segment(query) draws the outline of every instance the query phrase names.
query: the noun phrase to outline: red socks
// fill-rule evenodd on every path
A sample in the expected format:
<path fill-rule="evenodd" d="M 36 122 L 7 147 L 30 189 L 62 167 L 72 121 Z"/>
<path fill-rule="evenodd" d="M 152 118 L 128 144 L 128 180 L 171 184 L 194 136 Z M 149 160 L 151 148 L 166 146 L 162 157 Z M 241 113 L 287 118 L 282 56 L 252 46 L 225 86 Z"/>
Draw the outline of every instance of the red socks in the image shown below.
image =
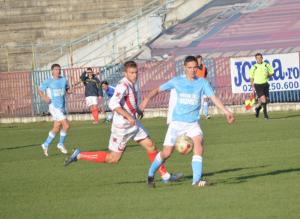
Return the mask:
<path fill-rule="evenodd" d="M 147 153 L 148 157 L 152 164 L 152 162 L 153 162 L 155 158 L 158 153 L 157 151 L 153 152 L 149 152 Z M 164 164 L 162 164 L 158 170 L 158 171 L 160 175 L 161 176 L 162 176 L 167 173 L 167 170 Z"/>
<path fill-rule="evenodd" d="M 94 152 L 80 152 L 80 158 L 78 159 L 83 160 L 85 160 L 93 162 L 101 163 L 105 163 L 106 157 L 108 154 L 107 152 L 101 151 L 96 151 Z"/>
<path fill-rule="evenodd" d="M 92 108 L 91 111 L 93 117 L 96 123 L 97 122 L 98 124 L 98 108 L 96 107 L 94 108 Z"/>

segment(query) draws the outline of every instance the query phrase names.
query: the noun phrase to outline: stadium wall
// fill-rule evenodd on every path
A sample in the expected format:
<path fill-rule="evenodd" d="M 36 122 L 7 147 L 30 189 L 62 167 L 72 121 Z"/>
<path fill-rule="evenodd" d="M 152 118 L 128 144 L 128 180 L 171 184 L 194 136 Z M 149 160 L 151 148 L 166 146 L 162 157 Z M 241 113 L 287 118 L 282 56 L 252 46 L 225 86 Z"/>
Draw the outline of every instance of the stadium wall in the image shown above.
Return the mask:
<path fill-rule="evenodd" d="M 0 108 L 0 118 L 15 117 L 27 117 L 48 115 L 48 106 L 42 102 L 36 91 L 40 83 L 51 75 L 50 70 L 46 71 L 20 72 L 13 72 L 0 74 L 0 99 L 1 103 Z M 139 64 L 139 80 L 137 84 L 139 96 L 141 100 L 149 91 L 164 82 L 175 76 L 183 73 L 183 60 L 178 60 L 173 56 L 167 60 L 161 61 L 152 61 Z M 232 93 L 230 69 L 230 57 L 219 57 L 217 58 L 210 58 L 204 60 L 210 72 L 208 79 L 214 88 L 216 93 L 226 105 L 231 106 L 243 105 L 245 100 L 249 95 L 244 93 L 236 94 Z M 69 114 L 75 114 L 88 112 L 84 99 L 84 88 L 82 84 L 76 85 L 79 80 L 79 76 L 86 69 L 82 68 L 68 68 L 62 70 L 62 74 L 68 78 L 70 86 L 73 88 L 73 94 L 67 97 L 67 110 Z M 94 72 L 99 73 L 100 80 L 107 80 L 110 84 L 115 85 L 123 76 L 121 64 L 102 67 L 95 67 Z M 291 90 L 289 91 L 279 91 L 271 92 L 270 99 L 271 103 L 300 102 L 300 90 Z M 149 108 L 155 109 L 160 108 L 166 108 L 168 105 L 168 93 L 157 96 L 149 104 Z M 107 109 L 106 101 L 103 100 L 102 107 Z M 283 105 L 280 109 L 284 110 L 287 105 Z M 289 106 L 287 109 L 291 109 Z"/>
<path fill-rule="evenodd" d="M 52 120 L 51 116 L 47 115 L 43 116 L 20 117 L 16 117 L 0 118 L 0 123 L 26 123 L 39 122 L 52 121 Z M 283 111 L 300 111 L 300 103 L 272 103 L 268 105 L 268 111 L 270 112 Z M 144 118 L 150 118 L 167 117 L 167 108 L 153 108 L 151 109 L 146 109 L 144 114 Z M 85 113 L 81 114 L 68 114 L 68 120 L 73 121 L 88 121 L 92 120 L 91 115 L 90 113 Z M 249 110 L 245 112 L 245 106 L 243 105 L 237 105 L 235 106 L 228 106 L 228 107 L 232 112 L 240 114 L 253 114 L 253 111 Z M 222 115 L 222 111 L 221 113 L 215 106 L 211 106 L 209 109 L 209 115 Z M 100 114 L 98 119 L 105 119 L 107 115 L 105 114 Z"/>

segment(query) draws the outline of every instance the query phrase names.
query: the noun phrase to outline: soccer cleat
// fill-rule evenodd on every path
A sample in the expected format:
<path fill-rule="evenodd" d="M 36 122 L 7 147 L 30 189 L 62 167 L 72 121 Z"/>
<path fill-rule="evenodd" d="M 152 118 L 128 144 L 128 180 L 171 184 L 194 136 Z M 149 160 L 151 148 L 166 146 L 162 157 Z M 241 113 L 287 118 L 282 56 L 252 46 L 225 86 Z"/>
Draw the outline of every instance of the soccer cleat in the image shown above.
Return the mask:
<path fill-rule="evenodd" d="M 80 153 L 80 151 L 77 147 L 77 149 L 75 149 L 73 153 L 73 154 L 69 157 L 70 158 L 65 161 L 65 166 L 67 166 L 73 162 L 76 162 L 77 161 L 77 157 Z"/>
<path fill-rule="evenodd" d="M 184 174 L 182 173 L 178 173 L 172 174 L 172 172 L 170 178 L 166 180 L 162 179 L 162 182 L 167 183 L 173 182 L 177 182 L 178 181 L 184 177 Z"/>
<path fill-rule="evenodd" d="M 212 118 L 208 115 L 204 118 L 208 119 Z"/>
<path fill-rule="evenodd" d="M 43 150 L 45 156 L 48 157 L 48 149 L 43 143 L 41 146 Z"/>
<path fill-rule="evenodd" d="M 203 180 L 201 180 L 198 182 L 193 184 L 193 186 L 204 187 L 208 185 L 209 185 L 207 181 Z"/>
<path fill-rule="evenodd" d="M 57 146 L 57 148 L 62 152 L 60 153 L 67 154 L 67 151 L 63 144 L 60 144 L 60 142 Z"/>
<path fill-rule="evenodd" d="M 147 183 L 149 188 L 155 188 L 155 186 L 154 177 L 152 177 L 148 176 Z"/>
<path fill-rule="evenodd" d="M 264 118 L 265 120 L 269 120 L 269 116 L 267 115 L 265 115 Z"/>

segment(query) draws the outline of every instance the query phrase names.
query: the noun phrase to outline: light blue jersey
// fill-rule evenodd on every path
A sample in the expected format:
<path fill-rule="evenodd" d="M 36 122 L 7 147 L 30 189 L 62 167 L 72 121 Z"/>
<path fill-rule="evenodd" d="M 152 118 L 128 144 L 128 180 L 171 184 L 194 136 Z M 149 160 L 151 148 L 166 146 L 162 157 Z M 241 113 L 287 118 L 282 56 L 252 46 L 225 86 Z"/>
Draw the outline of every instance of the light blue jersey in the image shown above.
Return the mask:
<path fill-rule="evenodd" d="M 66 91 L 69 87 L 68 86 L 68 81 L 63 77 L 57 78 L 59 79 L 50 78 L 46 80 L 40 85 L 39 89 L 44 92 L 46 91 L 47 95 L 51 100 L 51 104 L 53 104 L 55 108 L 62 109 L 66 108 L 65 107 L 65 99 Z"/>
<path fill-rule="evenodd" d="M 182 76 L 178 76 L 161 85 L 160 88 L 161 91 L 165 91 L 170 90 L 174 88 L 176 90 L 177 98 L 175 106 L 173 112 L 172 117 L 172 121 L 176 121 L 187 122 L 189 123 L 198 121 L 200 117 L 199 112 L 201 105 L 201 98 L 203 94 L 209 97 L 213 96 L 214 94 L 213 90 L 208 81 L 202 78 L 196 78 L 193 80 L 189 80 Z"/>

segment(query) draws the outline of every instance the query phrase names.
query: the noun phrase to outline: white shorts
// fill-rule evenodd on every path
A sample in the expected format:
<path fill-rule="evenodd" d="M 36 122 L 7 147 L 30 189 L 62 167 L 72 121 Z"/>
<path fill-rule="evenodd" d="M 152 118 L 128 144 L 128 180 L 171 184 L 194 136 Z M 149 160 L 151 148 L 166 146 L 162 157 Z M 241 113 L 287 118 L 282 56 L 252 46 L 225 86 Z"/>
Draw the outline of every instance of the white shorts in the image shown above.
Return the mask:
<path fill-rule="evenodd" d="M 96 96 L 89 96 L 85 98 L 86 100 L 86 105 L 89 107 L 93 105 L 98 105 L 98 97 Z"/>
<path fill-rule="evenodd" d="M 198 122 L 189 123 L 176 121 L 172 121 L 169 125 L 165 138 L 163 146 L 174 146 L 176 141 L 177 137 L 182 135 L 184 134 L 192 138 L 192 137 L 199 136 L 203 136 L 203 133 L 200 127 Z"/>
<path fill-rule="evenodd" d="M 109 150 L 116 152 L 122 152 L 125 150 L 127 142 L 132 139 L 135 141 L 143 140 L 149 136 L 148 134 L 142 125 L 139 121 L 137 121 L 137 125 L 129 128 L 123 129 L 125 128 L 118 128 L 113 125 L 112 126 L 111 130 L 111 134 L 109 142 Z"/>
<path fill-rule="evenodd" d="M 49 106 L 49 111 L 51 115 L 53 120 L 56 121 L 61 121 L 66 119 L 66 113 L 64 109 L 59 109 L 54 106 L 51 103 Z"/>

